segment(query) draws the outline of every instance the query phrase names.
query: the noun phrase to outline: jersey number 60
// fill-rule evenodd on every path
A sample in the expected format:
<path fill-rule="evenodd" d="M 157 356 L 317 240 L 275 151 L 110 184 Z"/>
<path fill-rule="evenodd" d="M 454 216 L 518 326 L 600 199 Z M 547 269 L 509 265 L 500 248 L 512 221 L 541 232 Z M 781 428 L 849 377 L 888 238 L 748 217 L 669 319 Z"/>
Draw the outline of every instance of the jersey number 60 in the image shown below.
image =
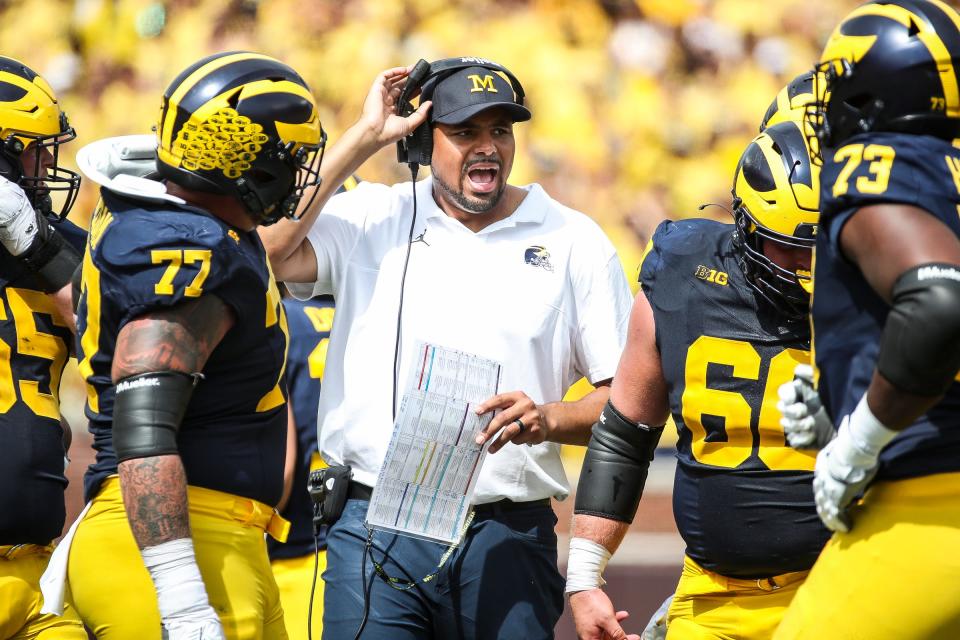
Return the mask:
<path fill-rule="evenodd" d="M 780 413 L 776 407 L 778 387 L 791 379 L 796 364 L 810 362 L 809 351 L 786 348 L 770 358 L 765 381 L 760 379 L 762 357 L 750 342 L 706 336 L 701 336 L 688 349 L 685 370 L 685 388 L 682 396 L 683 420 L 692 435 L 691 449 L 694 456 L 700 463 L 727 468 L 736 468 L 745 462 L 755 450 L 760 460 L 771 470 L 813 470 L 816 451 L 802 451 L 791 448 L 786 442 L 784 433 L 779 423 Z M 756 391 L 762 390 L 762 395 L 750 394 L 752 402 L 740 392 L 707 387 L 707 371 L 710 364 L 732 366 L 732 378 L 756 382 Z M 726 434 L 726 441 L 708 441 L 703 415 L 722 417 Z M 730 381 L 742 389 L 743 381 Z M 754 421 L 754 413 L 759 410 L 759 417 Z"/>

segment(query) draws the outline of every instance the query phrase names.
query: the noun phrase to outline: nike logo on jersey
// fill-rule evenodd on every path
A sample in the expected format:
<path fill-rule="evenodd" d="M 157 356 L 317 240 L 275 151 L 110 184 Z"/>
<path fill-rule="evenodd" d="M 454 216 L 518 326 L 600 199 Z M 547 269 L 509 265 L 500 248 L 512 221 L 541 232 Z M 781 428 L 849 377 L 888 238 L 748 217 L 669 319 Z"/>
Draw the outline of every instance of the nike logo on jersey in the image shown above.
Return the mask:
<path fill-rule="evenodd" d="M 709 268 L 703 265 L 698 265 L 695 270 L 695 276 L 696 278 L 722 286 L 727 286 L 728 282 L 728 274 L 724 272 Z"/>

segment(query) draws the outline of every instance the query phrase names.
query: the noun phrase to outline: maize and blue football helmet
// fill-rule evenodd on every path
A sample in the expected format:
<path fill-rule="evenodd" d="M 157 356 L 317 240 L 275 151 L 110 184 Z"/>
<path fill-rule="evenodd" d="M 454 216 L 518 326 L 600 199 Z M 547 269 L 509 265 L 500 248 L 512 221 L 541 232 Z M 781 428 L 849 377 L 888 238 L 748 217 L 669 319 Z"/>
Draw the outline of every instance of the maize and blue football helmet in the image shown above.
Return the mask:
<path fill-rule="evenodd" d="M 781 89 L 768 108 L 760 124 L 759 131 L 763 132 L 766 128 L 782 122 L 789 121 L 802 122 L 805 116 L 806 106 L 814 101 L 813 84 L 813 71 L 807 71 L 797 76 L 789 83 Z"/>
<path fill-rule="evenodd" d="M 67 214 L 75 202 L 81 179 L 79 173 L 60 167 L 60 146 L 76 137 L 74 129 L 70 126 L 66 115 L 61 109 L 54 92 L 48 83 L 34 71 L 22 63 L 11 58 L 0 56 L 0 175 L 20 185 L 37 211 L 61 218 Z M 52 195 L 59 195 L 55 205 Z"/>
<path fill-rule="evenodd" d="M 764 254 L 763 243 L 770 242 L 789 248 L 813 249 L 819 214 L 819 168 L 812 163 L 808 146 L 800 122 L 786 121 L 767 128 L 748 145 L 741 157 L 735 172 L 733 187 L 733 212 L 735 224 L 734 245 L 742 269 L 750 286 L 788 319 L 803 319 L 807 314 L 812 283 L 810 272 L 789 269 L 776 263 Z"/>
<path fill-rule="evenodd" d="M 158 126 L 158 170 L 163 177 L 188 189 L 237 197 L 258 224 L 271 224 L 283 217 L 295 218 L 301 198 L 310 189 L 312 199 L 320 182 L 319 169 L 326 138 L 320 122 L 315 100 L 306 83 L 292 68 L 266 55 L 248 52 L 226 52 L 204 58 L 184 70 L 169 86 L 163 96 Z"/>
<path fill-rule="evenodd" d="M 817 99 L 807 107 L 807 120 L 821 148 L 835 148 L 854 135 L 870 131 L 880 131 L 930 135 L 946 139 L 960 138 L 960 14 L 941 0 L 875 0 L 859 7 L 846 16 L 836 28 L 827 43 L 815 69 L 814 90 Z"/>

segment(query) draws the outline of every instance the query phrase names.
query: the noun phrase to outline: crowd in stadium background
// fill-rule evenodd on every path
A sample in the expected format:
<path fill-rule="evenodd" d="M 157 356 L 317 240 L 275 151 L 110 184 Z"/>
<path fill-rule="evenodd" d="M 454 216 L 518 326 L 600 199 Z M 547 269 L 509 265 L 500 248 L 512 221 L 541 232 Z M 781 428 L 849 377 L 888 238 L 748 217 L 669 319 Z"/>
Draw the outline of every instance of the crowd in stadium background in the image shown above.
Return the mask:
<path fill-rule="evenodd" d="M 247 49 L 275 56 L 301 71 L 318 99 L 323 124 L 333 141 L 356 120 L 369 79 L 385 66 L 466 53 L 500 61 L 522 78 L 534 119 L 516 130 L 518 141 L 513 184 L 539 183 L 560 201 L 595 218 L 616 246 L 632 287 L 643 246 L 663 218 L 709 217 L 728 222 L 731 177 L 743 147 L 757 132 L 757 123 L 778 90 L 799 72 L 809 69 L 834 25 L 857 1 L 805 2 L 801 0 L 435 0 L 411 1 L 359 0 L 294 2 L 290 0 L 172 0 L 164 3 L 141 0 L 24 0 L 0 4 L 0 29 L 6 29 L 4 54 L 25 60 L 50 80 L 79 134 L 73 150 L 105 136 L 148 132 L 157 115 L 157 96 L 170 78 L 198 57 L 217 51 Z M 362 167 L 365 179 L 390 183 L 409 179 L 390 147 Z M 86 183 L 70 218 L 85 228 L 97 197 L 93 183 Z M 79 415 L 79 391 L 64 402 L 67 415 Z M 571 459 L 578 468 L 582 449 L 574 448 Z M 78 416 L 73 431 L 84 431 L 86 421 Z M 65 165 L 76 166 L 68 151 Z"/>
<path fill-rule="evenodd" d="M 468 52 L 501 62 L 522 78 L 535 119 L 520 131 L 514 183 L 539 182 L 560 201 L 595 218 L 616 245 L 628 275 L 634 274 L 644 244 L 660 219 L 704 215 L 728 220 L 722 208 L 697 209 L 707 201 L 729 206 L 730 181 L 738 157 L 775 93 L 796 74 L 810 67 L 834 24 L 857 2 L 788 0 L 355 0 L 344 1 L 244 0 L 25 0 L 0 4 L 0 29 L 5 55 L 27 60 L 53 84 L 79 134 L 77 147 L 106 136 L 147 132 L 156 118 L 158 93 L 178 71 L 205 53 L 244 48 L 274 55 L 300 71 L 318 97 L 323 125 L 333 140 L 355 120 L 370 78 L 385 67 Z M 404 179 L 404 171 L 388 149 L 364 165 L 365 178 L 390 182 Z M 92 187 L 86 184 L 71 217 L 84 224 L 96 199 Z"/>

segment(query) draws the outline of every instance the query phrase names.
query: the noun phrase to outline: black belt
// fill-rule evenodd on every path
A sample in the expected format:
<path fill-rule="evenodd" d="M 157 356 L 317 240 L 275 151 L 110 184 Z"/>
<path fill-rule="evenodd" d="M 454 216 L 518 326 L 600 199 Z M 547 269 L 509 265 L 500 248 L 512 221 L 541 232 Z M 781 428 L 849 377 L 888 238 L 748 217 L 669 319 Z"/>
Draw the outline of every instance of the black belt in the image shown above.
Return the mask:
<path fill-rule="evenodd" d="M 531 501 L 517 502 L 505 498 L 498 501 L 476 505 L 473 507 L 478 514 L 487 514 L 508 511 L 548 507 L 552 504 L 549 498 Z M 353 499 L 369 501 L 372 494 L 372 488 L 362 484 L 354 482 L 350 482 L 348 492 L 348 499 Z"/>
<path fill-rule="evenodd" d="M 530 501 L 516 502 L 506 498 L 495 502 L 481 504 L 473 506 L 475 511 L 478 515 L 484 515 L 495 514 L 507 511 L 514 511 L 547 507 L 551 507 L 551 500 L 548 498 Z"/>

